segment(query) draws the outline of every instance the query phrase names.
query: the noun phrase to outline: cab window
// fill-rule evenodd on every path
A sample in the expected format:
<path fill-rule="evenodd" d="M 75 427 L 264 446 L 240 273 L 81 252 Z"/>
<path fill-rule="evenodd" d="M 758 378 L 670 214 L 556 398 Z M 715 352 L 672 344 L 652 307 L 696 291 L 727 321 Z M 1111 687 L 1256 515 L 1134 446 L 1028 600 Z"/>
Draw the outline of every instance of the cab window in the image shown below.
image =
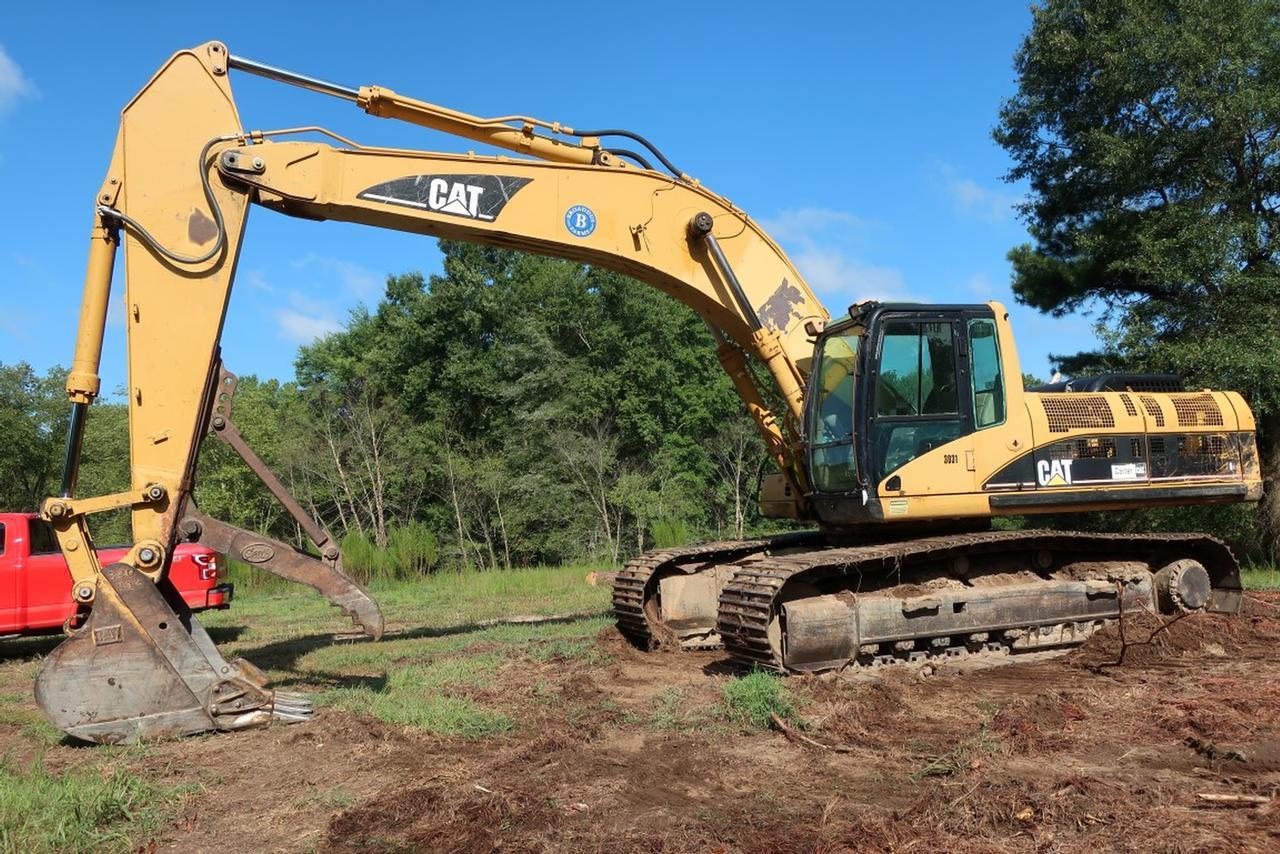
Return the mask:
<path fill-rule="evenodd" d="M 902 416 L 952 414 L 959 412 L 956 382 L 955 349 L 951 323 L 907 321 L 891 321 L 885 325 L 879 379 L 877 414 L 883 416 Z"/>
<path fill-rule="evenodd" d="M 924 453 L 963 435 L 964 425 L 960 412 L 957 376 L 955 328 L 950 321 L 890 320 L 884 324 L 881 341 L 879 372 L 876 385 L 873 460 L 877 467 L 876 478 L 882 478 Z"/>
<path fill-rule="evenodd" d="M 810 427 L 811 473 L 815 487 L 821 491 L 843 491 L 855 488 L 857 483 L 853 443 L 853 389 L 859 338 L 856 334 L 830 336 L 825 340 L 816 362 L 815 377 L 815 403 Z"/>
<path fill-rule="evenodd" d="M 1003 423 L 1005 419 L 1005 404 L 1001 368 L 995 323 L 989 319 L 969 320 L 971 370 L 974 422 L 977 430 Z"/>

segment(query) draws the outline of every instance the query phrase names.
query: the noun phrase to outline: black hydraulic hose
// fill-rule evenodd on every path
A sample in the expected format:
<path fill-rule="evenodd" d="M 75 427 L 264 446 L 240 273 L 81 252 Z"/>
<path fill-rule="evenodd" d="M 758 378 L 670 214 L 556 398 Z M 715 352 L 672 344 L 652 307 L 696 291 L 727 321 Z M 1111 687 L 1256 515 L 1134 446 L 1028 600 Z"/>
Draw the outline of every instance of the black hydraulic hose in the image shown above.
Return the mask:
<path fill-rule="evenodd" d="M 223 136 L 209 140 L 202 149 L 199 156 L 200 179 L 206 200 L 210 206 L 213 219 L 217 232 L 214 244 L 207 252 L 199 256 L 191 257 L 180 255 L 166 248 L 138 222 L 117 209 L 100 204 L 97 209 L 100 216 L 109 219 L 114 219 L 122 223 L 146 244 L 163 257 L 177 264 L 190 265 L 201 264 L 215 257 L 223 248 L 226 237 L 226 231 L 222 213 L 211 188 L 206 163 L 208 152 L 217 143 L 238 139 L 238 136 Z"/>
<path fill-rule="evenodd" d="M 632 132 L 620 129 L 584 130 L 574 128 L 573 133 L 577 136 L 591 136 L 595 137 L 612 136 L 619 136 L 627 138 L 639 143 L 651 152 L 675 177 L 679 178 L 683 176 L 684 172 L 676 167 L 670 160 L 666 158 L 658 148 L 640 135 Z"/>
<path fill-rule="evenodd" d="M 627 149 L 617 148 L 607 148 L 606 152 L 613 155 L 630 159 L 636 162 L 643 168 L 647 170 L 654 171 L 652 165 L 648 160 L 638 153 Z"/>

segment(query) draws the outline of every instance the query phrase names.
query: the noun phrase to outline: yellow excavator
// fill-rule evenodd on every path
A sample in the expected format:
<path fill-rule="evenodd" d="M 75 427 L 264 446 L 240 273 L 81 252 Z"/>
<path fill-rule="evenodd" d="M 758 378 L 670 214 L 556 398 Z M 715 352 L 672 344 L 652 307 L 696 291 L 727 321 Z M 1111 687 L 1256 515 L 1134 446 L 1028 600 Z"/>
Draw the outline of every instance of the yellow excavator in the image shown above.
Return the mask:
<path fill-rule="evenodd" d="M 1175 377 L 1099 376 L 1035 392 L 1025 391 L 1007 313 L 1000 304 L 946 305 L 860 303 L 833 320 L 776 243 L 745 213 L 686 174 L 643 136 L 621 129 L 587 130 L 522 116 L 478 118 L 375 87 L 348 88 L 232 55 L 217 41 L 174 54 L 124 108 L 112 159 L 95 201 L 76 350 L 66 385 L 72 407 L 60 494 L 43 502 L 88 618 L 44 660 L 36 680 L 37 700 L 53 724 L 79 739 L 116 743 L 308 718 L 306 697 L 274 691 L 249 662 L 225 660 L 164 578 L 176 542 L 198 541 L 254 566 L 319 590 L 376 640 L 384 618 L 370 595 L 343 572 L 338 541 L 308 515 L 247 446 L 232 420 L 236 378 L 221 365 L 219 341 L 250 205 L 308 219 L 347 221 L 534 252 L 612 268 L 668 293 L 701 316 L 778 469 L 762 486 L 766 515 L 816 523 L 815 531 L 649 552 L 623 568 L 612 593 L 619 628 L 641 646 L 723 647 L 733 659 L 783 671 L 810 671 L 1071 645 L 1127 610 L 1235 612 L 1242 601 L 1237 562 L 1223 543 L 1206 535 L 1128 535 L 992 529 L 994 516 L 1257 500 L 1262 491 L 1251 411 L 1238 393 L 1182 389 Z M 365 147 L 319 127 L 244 130 L 228 79 L 235 70 L 350 101 L 372 115 L 409 122 L 512 152 L 514 157 Z M 131 487 L 121 494 L 78 497 L 76 475 L 87 409 L 99 392 L 99 362 L 116 249 L 124 241 Z M 205 516 L 192 500 L 198 450 L 206 434 L 232 445 L 294 517 L 315 546 L 308 552 Z M 98 566 L 87 519 L 92 513 L 130 507 L 134 542 L 121 562 Z"/>

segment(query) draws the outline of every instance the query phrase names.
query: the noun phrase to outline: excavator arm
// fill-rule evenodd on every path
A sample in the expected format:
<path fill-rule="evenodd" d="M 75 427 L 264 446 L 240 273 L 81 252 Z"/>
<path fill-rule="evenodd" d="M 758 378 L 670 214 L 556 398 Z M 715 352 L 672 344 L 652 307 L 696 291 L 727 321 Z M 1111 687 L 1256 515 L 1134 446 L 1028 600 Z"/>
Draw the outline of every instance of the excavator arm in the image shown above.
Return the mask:
<path fill-rule="evenodd" d="M 303 699 L 272 692 L 256 667 L 224 661 L 198 623 L 169 592 L 163 575 L 177 540 L 197 539 L 269 571 L 317 588 L 376 639 L 383 620 L 374 600 L 343 572 L 337 542 L 299 507 L 241 439 L 230 416 L 235 378 L 221 366 L 219 343 L 249 209 L 255 203 L 297 217 L 346 221 L 539 253 L 608 267 L 652 285 L 694 309 L 719 341 L 719 355 L 796 497 L 807 494 L 799 431 L 812 337 L 828 315 L 779 247 L 745 213 L 685 175 L 645 139 L 624 131 L 583 131 L 526 117 L 478 118 L 376 88 L 351 89 L 231 56 L 223 43 L 213 42 L 174 55 L 125 108 L 110 167 L 96 200 L 76 353 L 67 383 L 72 409 L 62 489 L 43 506 L 73 573 L 75 597 L 90 611 L 86 623 L 46 659 L 37 678 L 37 697 L 50 719 L 73 736 L 115 742 L 304 718 L 309 711 Z M 235 68 L 353 101 L 372 115 L 400 119 L 515 152 L 521 157 L 450 154 L 361 146 L 316 127 L 246 132 L 240 123 L 227 74 Z M 116 248 L 126 244 L 124 300 L 128 340 L 131 488 L 119 495 L 78 498 L 74 489 L 86 408 L 99 392 L 98 368 Z M 308 532 L 318 557 L 203 516 L 191 500 L 200 441 L 209 432 L 232 445 Z M 120 563 L 102 569 L 96 563 L 87 515 L 121 507 L 131 507 L 135 546 Z M 765 366 L 783 403 L 780 417 L 770 409 L 747 368 L 746 354 Z M 643 153 L 603 146 L 600 137 L 621 135 L 641 144 L 667 171 L 654 170 Z"/>

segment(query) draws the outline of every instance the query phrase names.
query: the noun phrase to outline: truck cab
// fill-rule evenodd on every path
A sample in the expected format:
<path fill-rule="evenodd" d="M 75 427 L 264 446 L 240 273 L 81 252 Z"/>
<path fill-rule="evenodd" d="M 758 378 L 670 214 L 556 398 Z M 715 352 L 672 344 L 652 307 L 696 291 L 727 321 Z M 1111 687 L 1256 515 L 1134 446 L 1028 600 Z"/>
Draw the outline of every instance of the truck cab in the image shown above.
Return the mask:
<path fill-rule="evenodd" d="M 79 610 L 72 596 L 72 578 L 49 525 L 34 514 L 4 513 L 0 515 L 0 638 L 57 631 L 76 625 Z M 167 576 L 192 611 L 227 608 L 233 596 L 233 586 L 225 582 L 225 557 L 204 546 L 184 543 L 177 546 Z M 120 559 L 129 551 L 124 546 L 98 549 L 99 562 L 106 566 Z"/>

